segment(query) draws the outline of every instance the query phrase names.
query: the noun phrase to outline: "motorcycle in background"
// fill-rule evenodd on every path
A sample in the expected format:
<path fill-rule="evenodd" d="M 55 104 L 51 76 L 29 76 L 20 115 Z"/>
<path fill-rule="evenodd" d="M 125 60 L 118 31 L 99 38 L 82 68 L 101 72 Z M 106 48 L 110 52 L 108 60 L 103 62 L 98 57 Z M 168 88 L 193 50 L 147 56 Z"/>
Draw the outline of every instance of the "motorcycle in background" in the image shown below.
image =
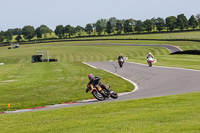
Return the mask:
<path fill-rule="evenodd" d="M 124 59 L 121 58 L 119 61 L 119 65 L 121 69 L 124 63 Z"/>
<path fill-rule="evenodd" d="M 150 68 L 151 66 L 152 68 L 152 64 L 155 63 L 156 63 L 156 59 L 153 59 L 152 57 L 148 57 L 150 58 L 147 58 L 147 62 Z"/>

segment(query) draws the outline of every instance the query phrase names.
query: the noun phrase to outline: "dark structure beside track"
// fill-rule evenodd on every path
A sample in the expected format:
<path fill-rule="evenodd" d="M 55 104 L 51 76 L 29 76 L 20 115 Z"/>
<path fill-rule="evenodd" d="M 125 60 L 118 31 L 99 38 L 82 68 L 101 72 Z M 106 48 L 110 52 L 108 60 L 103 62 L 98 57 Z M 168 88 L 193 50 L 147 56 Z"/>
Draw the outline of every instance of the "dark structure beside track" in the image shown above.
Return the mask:
<path fill-rule="evenodd" d="M 14 49 L 19 48 L 19 44 L 11 44 L 11 47 L 8 47 L 8 49 Z"/>
<path fill-rule="evenodd" d="M 170 55 L 177 54 L 185 54 L 196 55 L 200 55 L 200 50 L 188 50 L 186 51 L 178 51 L 170 54 Z"/>
<path fill-rule="evenodd" d="M 31 57 L 31 61 L 32 63 L 39 62 L 57 62 L 57 59 L 42 59 L 42 55 L 34 55 Z"/>

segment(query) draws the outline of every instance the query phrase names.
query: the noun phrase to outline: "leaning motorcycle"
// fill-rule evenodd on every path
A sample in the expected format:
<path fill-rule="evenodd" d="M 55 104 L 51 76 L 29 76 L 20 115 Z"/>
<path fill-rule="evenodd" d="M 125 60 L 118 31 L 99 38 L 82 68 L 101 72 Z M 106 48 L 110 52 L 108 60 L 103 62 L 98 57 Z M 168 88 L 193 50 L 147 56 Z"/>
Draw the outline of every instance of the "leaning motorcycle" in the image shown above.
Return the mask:
<path fill-rule="evenodd" d="M 121 69 L 124 63 L 124 60 L 122 58 L 119 60 L 119 65 Z"/>
<path fill-rule="evenodd" d="M 88 90 L 90 90 L 92 94 L 97 100 L 102 101 L 109 98 L 110 97 L 114 99 L 117 99 L 118 97 L 117 93 L 114 91 L 109 89 L 110 88 L 108 84 L 106 85 L 105 85 L 108 89 L 104 89 L 100 86 L 98 85 L 92 86 L 94 85 L 90 84 L 86 87 L 88 87 Z"/>

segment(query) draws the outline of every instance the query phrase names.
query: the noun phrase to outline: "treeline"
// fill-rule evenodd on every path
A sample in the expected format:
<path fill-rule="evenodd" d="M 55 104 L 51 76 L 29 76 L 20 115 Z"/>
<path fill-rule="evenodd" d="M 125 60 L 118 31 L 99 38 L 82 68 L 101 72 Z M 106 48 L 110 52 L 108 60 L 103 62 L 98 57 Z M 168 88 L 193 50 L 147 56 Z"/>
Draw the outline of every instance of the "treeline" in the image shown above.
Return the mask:
<path fill-rule="evenodd" d="M 188 20 L 184 14 L 180 14 L 176 16 L 171 16 L 164 19 L 164 18 L 157 17 L 159 18 L 146 19 L 145 21 L 130 19 L 125 19 L 121 20 L 114 18 L 116 17 L 112 17 L 109 19 L 100 19 L 98 20 L 94 23 L 88 23 L 85 27 L 79 26 L 74 27 L 70 25 L 65 25 L 67 26 L 60 25 L 56 26 L 55 31 L 51 30 L 48 26 L 44 25 L 42 25 L 35 29 L 34 27 L 29 25 L 22 28 L 9 29 L 6 31 L 1 31 L 0 34 L 0 42 L 7 41 L 5 42 L 10 42 L 12 39 L 14 34 L 18 36 L 14 39 L 19 42 L 24 39 L 26 39 L 30 41 L 33 37 L 37 37 L 38 39 L 42 38 L 42 35 L 45 39 L 47 38 L 47 34 L 50 34 L 54 32 L 58 38 L 67 38 L 73 36 L 79 36 L 79 37 L 84 34 L 90 35 L 115 34 L 130 34 L 146 32 L 148 33 L 153 32 L 158 32 L 169 31 L 173 32 L 174 30 L 178 29 L 181 31 L 190 29 L 194 29 L 193 30 L 199 26 L 200 28 L 200 14 L 195 15 L 197 16 L 192 15 Z M 23 34 L 23 39 L 22 37 Z"/>

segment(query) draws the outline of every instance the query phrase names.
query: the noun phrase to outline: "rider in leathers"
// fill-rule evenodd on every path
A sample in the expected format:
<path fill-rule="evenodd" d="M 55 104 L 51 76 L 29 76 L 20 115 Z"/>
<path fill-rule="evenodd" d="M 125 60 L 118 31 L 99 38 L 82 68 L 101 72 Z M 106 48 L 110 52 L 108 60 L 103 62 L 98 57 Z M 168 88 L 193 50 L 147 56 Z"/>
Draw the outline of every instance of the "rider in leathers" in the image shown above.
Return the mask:
<path fill-rule="evenodd" d="M 150 52 L 147 56 L 147 59 L 150 57 L 154 58 L 152 54 Z"/>
<path fill-rule="evenodd" d="M 94 86 L 97 85 L 101 86 L 104 90 L 105 89 L 109 90 L 105 85 L 100 82 L 100 80 L 101 78 L 97 76 L 95 78 L 93 74 L 89 74 L 88 77 L 90 81 L 87 86 L 91 84 Z M 86 93 L 90 90 L 87 88 L 86 91 Z"/>

